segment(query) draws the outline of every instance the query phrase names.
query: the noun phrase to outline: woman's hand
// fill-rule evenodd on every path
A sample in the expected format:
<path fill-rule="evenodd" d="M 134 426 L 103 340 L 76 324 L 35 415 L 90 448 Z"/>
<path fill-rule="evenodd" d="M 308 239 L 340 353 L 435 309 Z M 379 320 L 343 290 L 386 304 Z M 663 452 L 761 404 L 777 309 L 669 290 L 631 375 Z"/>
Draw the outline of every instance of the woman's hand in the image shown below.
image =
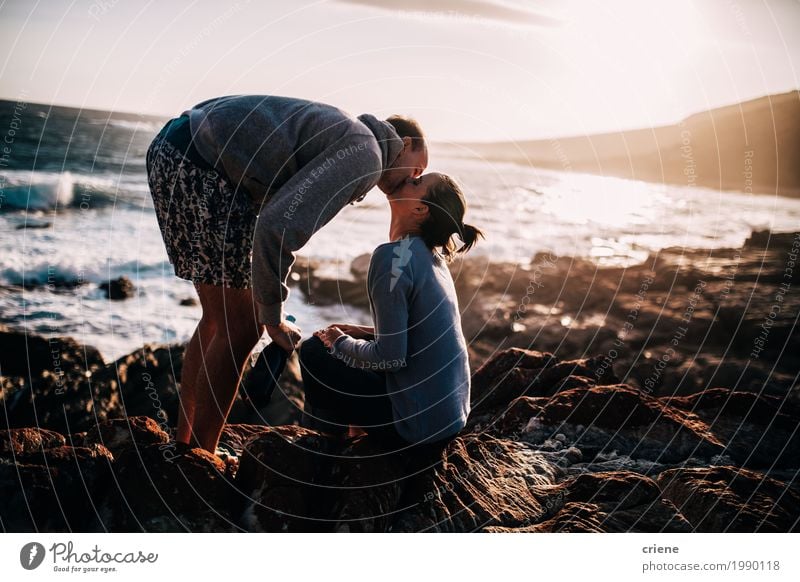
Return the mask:
<path fill-rule="evenodd" d="M 341 329 L 335 326 L 332 326 L 321 330 L 315 331 L 313 335 L 320 338 L 328 349 L 332 348 L 334 343 L 337 339 L 345 334 Z"/>
<path fill-rule="evenodd" d="M 374 328 L 370 326 L 364 326 L 353 324 L 341 324 L 337 323 L 330 326 L 331 327 L 335 327 L 341 330 L 346 335 L 348 335 L 356 339 L 374 339 Z"/>

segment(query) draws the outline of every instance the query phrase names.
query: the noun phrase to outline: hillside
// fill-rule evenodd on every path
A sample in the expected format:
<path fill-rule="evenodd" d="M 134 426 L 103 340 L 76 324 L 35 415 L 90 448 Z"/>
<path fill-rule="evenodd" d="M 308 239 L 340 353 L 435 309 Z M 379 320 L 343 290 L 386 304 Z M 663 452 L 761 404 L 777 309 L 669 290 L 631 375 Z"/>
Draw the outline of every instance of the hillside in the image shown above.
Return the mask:
<path fill-rule="evenodd" d="M 800 195 L 800 93 L 796 90 L 787 93 L 768 96 L 695 114 L 674 125 L 593 135 L 518 142 L 468 143 L 452 149 L 462 156 L 465 149 L 487 159 L 528 164 L 540 167 L 600 174 L 654 182 L 758 193 L 769 193 L 796 197 Z"/>

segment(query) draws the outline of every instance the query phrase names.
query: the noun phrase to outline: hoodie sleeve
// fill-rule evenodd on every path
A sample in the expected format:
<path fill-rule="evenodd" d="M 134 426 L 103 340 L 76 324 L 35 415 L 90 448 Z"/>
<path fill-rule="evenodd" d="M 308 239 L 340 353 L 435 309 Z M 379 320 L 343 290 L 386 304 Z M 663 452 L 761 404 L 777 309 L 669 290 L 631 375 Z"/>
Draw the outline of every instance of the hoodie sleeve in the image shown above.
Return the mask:
<path fill-rule="evenodd" d="M 382 171 L 381 152 L 374 135 L 350 135 L 336 142 L 305 165 L 264 204 L 257 220 L 254 235 L 252 269 L 254 298 L 257 304 L 259 320 L 261 324 L 276 325 L 283 320 L 283 302 L 287 299 L 289 291 L 286 281 L 295 259 L 294 253 L 305 245 L 312 235 L 326 224 L 347 204 L 370 189 L 377 183 Z"/>
<path fill-rule="evenodd" d="M 407 259 L 402 253 L 409 253 L 408 247 L 402 243 L 382 246 L 374 253 L 369 275 L 369 289 L 375 329 L 375 340 L 356 339 L 347 335 L 340 336 L 333 344 L 332 353 L 350 367 L 367 368 L 376 368 L 390 372 L 398 370 L 407 365 L 409 307 L 413 288 L 412 274 Z"/>

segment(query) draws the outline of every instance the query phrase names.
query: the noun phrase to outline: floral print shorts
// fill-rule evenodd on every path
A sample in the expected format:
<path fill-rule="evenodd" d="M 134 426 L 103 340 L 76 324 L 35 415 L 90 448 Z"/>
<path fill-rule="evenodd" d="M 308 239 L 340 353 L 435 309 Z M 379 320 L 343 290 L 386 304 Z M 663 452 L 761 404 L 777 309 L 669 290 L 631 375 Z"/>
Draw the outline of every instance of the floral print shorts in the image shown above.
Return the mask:
<path fill-rule="evenodd" d="M 148 181 L 159 225 L 169 258 L 178 277 L 197 283 L 245 289 L 252 287 L 251 270 L 252 243 L 257 211 L 246 192 L 232 188 L 226 177 L 215 170 L 198 167 L 171 143 L 159 134 L 149 146 L 146 156 Z"/>

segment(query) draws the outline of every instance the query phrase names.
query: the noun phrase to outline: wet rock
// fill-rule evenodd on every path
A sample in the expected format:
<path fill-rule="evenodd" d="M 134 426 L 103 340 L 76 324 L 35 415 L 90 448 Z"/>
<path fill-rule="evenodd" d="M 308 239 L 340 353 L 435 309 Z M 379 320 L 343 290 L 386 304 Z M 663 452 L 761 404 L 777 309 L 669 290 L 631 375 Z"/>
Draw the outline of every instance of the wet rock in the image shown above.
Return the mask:
<path fill-rule="evenodd" d="M 132 281 L 127 276 L 122 276 L 120 277 L 106 282 L 99 285 L 100 290 L 104 291 L 108 299 L 115 300 L 122 300 L 134 297 L 136 292 L 136 289 Z"/>
<path fill-rule="evenodd" d="M 800 494 L 785 483 L 766 476 L 759 472 L 732 466 L 713 466 L 708 468 L 674 469 L 663 471 L 657 480 L 665 498 L 669 499 L 689 521 L 693 531 L 706 532 L 776 532 L 787 533 L 800 531 Z"/>

